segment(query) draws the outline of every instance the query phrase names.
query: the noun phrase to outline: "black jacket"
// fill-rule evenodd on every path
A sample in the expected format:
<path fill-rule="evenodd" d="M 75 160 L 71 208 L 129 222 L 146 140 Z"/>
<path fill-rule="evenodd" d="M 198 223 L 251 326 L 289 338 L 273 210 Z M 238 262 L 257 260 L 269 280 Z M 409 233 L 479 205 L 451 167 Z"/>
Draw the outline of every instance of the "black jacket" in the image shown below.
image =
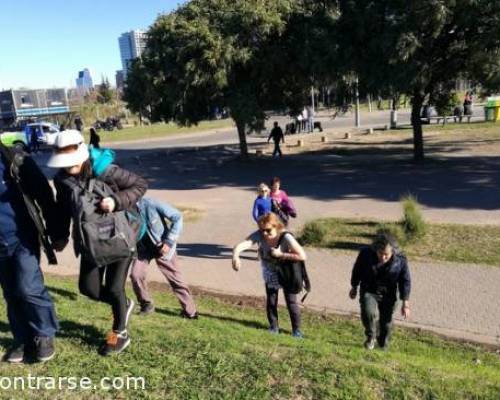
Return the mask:
<path fill-rule="evenodd" d="M 357 258 L 352 271 L 351 282 L 352 287 L 357 287 L 360 283 L 361 293 L 366 292 L 380 294 L 396 300 L 398 289 L 401 300 L 408 300 L 410 295 L 411 287 L 411 280 L 410 273 L 406 257 L 401 254 L 394 254 L 392 258 L 384 265 L 377 267 L 378 261 L 377 253 L 369 247 L 366 247 L 361 250 Z"/>
<path fill-rule="evenodd" d="M 115 201 L 115 211 L 128 210 L 137 212 L 137 203 L 147 190 L 148 184 L 145 179 L 127 170 L 121 168 L 115 165 L 110 165 L 102 178 L 105 183 L 112 189 L 114 193 L 113 197 Z M 69 230 L 72 214 L 72 190 L 68 183 L 68 180 L 76 180 L 77 178 L 68 174 L 64 170 L 60 170 L 54 177 L 54 182 L 57 193 L 58 217 L 60 219 L 66 239 L 70 234 Z"/>

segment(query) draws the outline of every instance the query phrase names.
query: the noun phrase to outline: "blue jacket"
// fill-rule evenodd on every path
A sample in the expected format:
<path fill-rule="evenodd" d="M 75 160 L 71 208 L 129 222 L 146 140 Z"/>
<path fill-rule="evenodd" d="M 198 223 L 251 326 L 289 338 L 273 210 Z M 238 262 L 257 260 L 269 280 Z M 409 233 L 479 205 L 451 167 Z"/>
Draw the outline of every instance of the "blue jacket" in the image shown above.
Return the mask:
<path fill-rule="evenodd" d="M 138 202 L 138 206 L 142 218 L 145 224 L 145 229 L 141 236 L 147 233 L 151 240 L 157 247 L 165 243 L 170 247 L 170 251 L 164 258 L 171 259 L 175 252 L 178 239 L 183 227 L 183 220 L 182 213 L 174 207 L 167 203 L 158 201 L 150 198 L 143 198 Z"/>
<path fill-rule="evenodd" d="M 272 205 L 271 198 L 269 197 L 264 198 L 260 196 L 258 197 L 257 197 L 254 203 L 252 214 L 253 218 L 257 222 L 260 217 L 267 214 L 271 212 L 272 208 Z"/>
<path fill-rule="evenodd" d="M 392 258 L 384 265 L 377 267 L 378 259 L 376 252 L 368 246 L 361 250 L 357 258 L 352 271 L 351 282 L 352 287 L 357 287 L 360 283 L 361 293 L 366 292 L 380 294 L 387 296 L 392 300 L 396 301 L 397 290 L 399 290 L 400 300 L 408 300 L 410 295 L 411 287 L 411 279 L 408 265 L 406 257 L 401 254 L 394 254 Z"/>

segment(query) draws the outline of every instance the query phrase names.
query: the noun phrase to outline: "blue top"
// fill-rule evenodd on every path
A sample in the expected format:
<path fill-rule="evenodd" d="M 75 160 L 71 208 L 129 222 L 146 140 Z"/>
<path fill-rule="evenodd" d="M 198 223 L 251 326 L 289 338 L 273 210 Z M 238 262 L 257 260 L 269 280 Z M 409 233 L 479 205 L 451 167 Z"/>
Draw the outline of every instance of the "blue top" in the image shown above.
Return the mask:
<path fill-rule="evenodd" d="M 255 221 L 257 222 L 260 217 L 267 214 L 271 212 L 272 208 L 272 204 L 270 196 L 265 198 L 258 196 L 255 201 L 254 204 L 253 208 L 252 215 Z"/>

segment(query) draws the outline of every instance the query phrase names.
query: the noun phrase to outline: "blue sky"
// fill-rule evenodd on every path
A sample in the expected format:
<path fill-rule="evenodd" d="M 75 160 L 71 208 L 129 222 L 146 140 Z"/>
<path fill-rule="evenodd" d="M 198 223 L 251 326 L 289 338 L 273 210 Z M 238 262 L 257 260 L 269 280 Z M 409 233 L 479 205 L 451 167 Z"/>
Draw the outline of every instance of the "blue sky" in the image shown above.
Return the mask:
<path fill-rule="evenodd" d="M 73 87 L 79 70 L 90 67 L 95 83 L 100 83 L 102 74 L 106 76 L 114 86 L 115 71 L 121 68 L 118 39 L 121 33 L 134 29 L 147 29 L 160 13 L 168 12 L 176 8 L 184 0 L 86 0 L 82 1 L 66 0 L 0 0 L 0 89 L 23 87 L 37 88 L 64 87 Z"/>

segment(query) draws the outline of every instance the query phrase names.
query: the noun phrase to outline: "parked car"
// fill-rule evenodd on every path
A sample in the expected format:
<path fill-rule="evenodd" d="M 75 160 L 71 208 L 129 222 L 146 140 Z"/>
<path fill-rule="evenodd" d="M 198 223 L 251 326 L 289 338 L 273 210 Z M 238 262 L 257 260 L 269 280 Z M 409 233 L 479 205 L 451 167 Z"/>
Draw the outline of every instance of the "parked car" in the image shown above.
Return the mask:
<path fill-rule="evenodd" d="M 56 135 L 59 131 L 58 125 L 46 122 L 37 122 L 25 125 L 24 129 L 22 130 L 0 133 L 0 139 L 3 144 L 9 147 L 14 147 L 24 151 L 29 151 L 32 135 L 35 131 L 40 147 L 53 145 Z"/>

